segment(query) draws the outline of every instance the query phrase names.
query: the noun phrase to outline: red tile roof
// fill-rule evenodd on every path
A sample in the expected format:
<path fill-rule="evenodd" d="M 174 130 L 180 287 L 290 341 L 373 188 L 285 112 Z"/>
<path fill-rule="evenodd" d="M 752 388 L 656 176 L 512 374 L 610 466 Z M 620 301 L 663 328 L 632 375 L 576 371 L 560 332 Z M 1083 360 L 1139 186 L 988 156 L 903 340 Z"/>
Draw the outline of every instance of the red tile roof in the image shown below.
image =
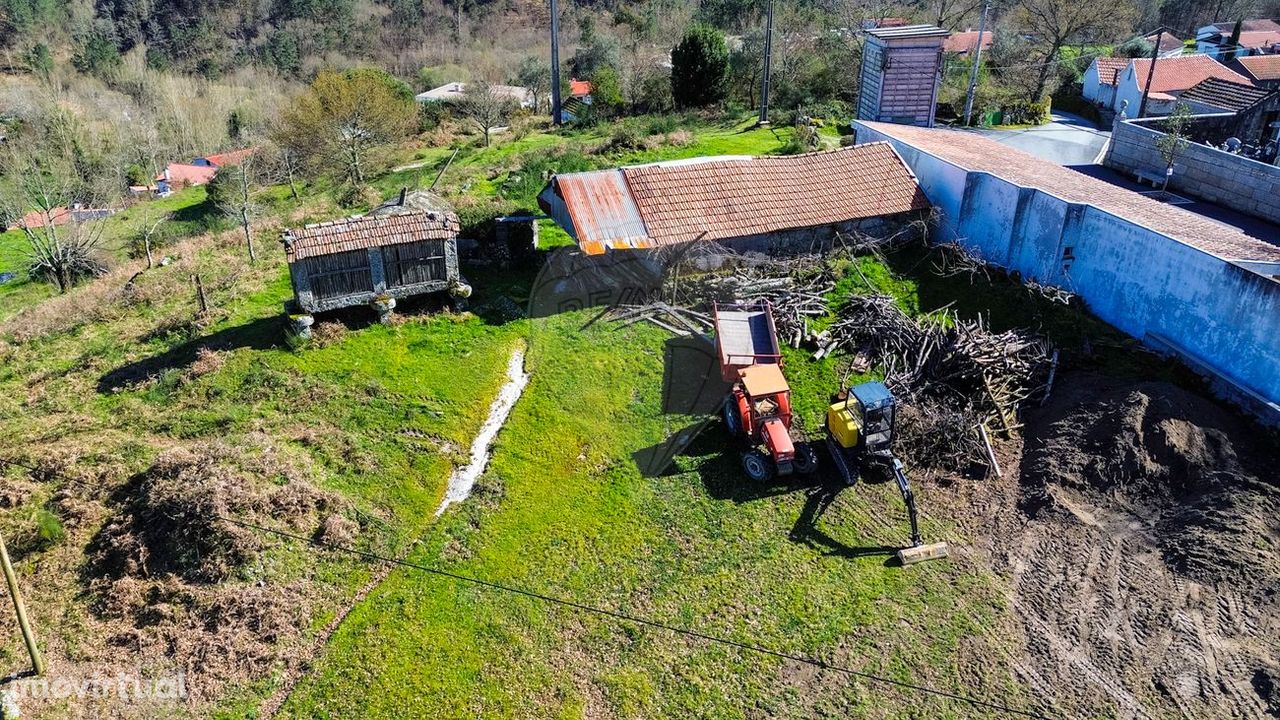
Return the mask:
<path fill-rule="evenodd" d="M 651 238 L 660 245 L 701 239 L 718 240 L 831 224 L 928 208 L 928 202 L 909 170 L 889 144 L 871 144 L 830 151 L 788 156 L 630 167 L 622 170 Z"/>
<path fill-rule="evenodd" d="M 194 186 L 207 184 L 217 172 L 217 168 L 209 166 L 202 166 L 174 163 L 167 166 L 166 171 L 157 177 L 156 181 L 166 180 L 171 184 L 177 186 Z"/>
<path fill-rule="evenodd" d="M 1216 78 L 1208 78 L 1180 95 L 1178 99 L 1182 101 L 1194 102 L 1237 113 L 1254 107 L 1270 99 L 1276 93 L 1268 89 L 1226 81 Z"/>
<path fill-rule="evenodd" d="M 380 216 L 367 215 L 308 225 L 301 229 L 287 231 L 283 237 L 289 261 L 343 252 L 436 239 L 446 240 L 456 237 L 461 227 L 456 214 L 431 211 L 416 211 Z"/>
<path fill-rule="evenodd" d="M 1280 80 L 1280 55 L 1255 55 L 1237 58 L 1237 62 L 1246 75 L 1257 81 L 1265 81 Z"/>
<path fill-rule="evenodd" d="M 1166 31 L 1162 33 L 1157 32 L 1146 35 L 1143 39 L 1150 43 L 1154 44 L 1158 36 L 1160 40 L 1159 52 L 1163 53 L 1168 52 L 1181 48 L 1184 42 L 1171 32 Z"/>
<path fill-rule="evenodd" d="M 1075 171 L 973 133 L 860 121 L 877 131 L 969 171 L 986 172 L 1021 186 L 1035 188 L 1070 202 L 1088 204 L 1111 214 L 1222 258 L 1274 262 L 1280 261 L 1280 248 L 1237 229 Z"/>
<path fill-rule="evenodd" d="M 960 53 L 967 54 L 973 52 L 978 44 L 979 31 L 970 29 L 965 31 L 953 33 L 943 41 L 943 51 L 949 53 Z M 989 48 L 994 42 L 993 31 L 984 31 L 982 35 L 982 45 L 984 49 Z"/>
<path fill-rule="evenodd" d="M 1151 84 L 1150 91 L 1167 93 L 1184 91 L 1210 77 L 1214 77 L 1243 84 L 1252 84 L 1247 78 L 1233 71 L 1207 55 L 1188 55 L 1155 60 L 1155 69 Z M 1148 58 L 1133 59 L 1136 79 L 1139 89 L 1145 88 L 1152 60 Z"/>
<path fill-rule="evenodd" d="M 254 154 L 257 148 L 245 148 L 223 153 L 210 155 L 200 158 L 217 167 L 223 167 L 229 165 L 236 165 L 240 164 L 248 157 Z"/>
<path fill-rule="evenodd" d="M 583 97 L 592 93 L 592 84 L 585 80 L 571 79 L 569 85 L 569 93 L 571 97 Z"/>
<path fill-rule="evenodd" d="M 1107 85 L 1117 85 L 1120 76 L 1128 66 L 1131 61 L 1130 58 L 1099 57 L 1094 59 L 1094 64 L 1097 65 L 1100 82 Z"/>
<path fill-rule="evenodd" d="M 740 238 L 787 230 L 828 226 L 859 219 L 891 215 L 928 208 L 928 202 L 909 169 L 888 143 L 873 143 L 830 151 L 789 156 L 693 158 L 689 160 L 555 176 L 551 188 L 563 201 L 580 247 L 586 254 L 598 254 L 610 249 L 649 247 L 704 239 L 717 240 Z"/>
<path fill-rule="evenodd" d="M 1261 30 L 1257 31 L 1242 31 L 1238 44 L 1240 47 L 1253 49 L 1256 48 L 1266 48 L 1276 44 L 1280 44 L 1280 30 Z"/>

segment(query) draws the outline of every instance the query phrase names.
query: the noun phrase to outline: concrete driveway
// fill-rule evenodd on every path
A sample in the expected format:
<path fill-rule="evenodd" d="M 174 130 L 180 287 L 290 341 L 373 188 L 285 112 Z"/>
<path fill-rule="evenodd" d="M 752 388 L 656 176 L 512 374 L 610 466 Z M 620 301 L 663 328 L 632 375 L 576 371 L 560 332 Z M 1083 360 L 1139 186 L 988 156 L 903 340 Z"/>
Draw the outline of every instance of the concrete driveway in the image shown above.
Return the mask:
<path fill-rule="evenodd" d="M 1085 119 L 1068 113 L 1054 111 L 1052 115 L 1052 121 L 1046 125 L 1018 130 L 979 129 L 974 131 L 987 137 L 1019 149 L 1041 158 L 1064 166 L 1093 164 L 1099 157 L 1110 137 L 1110 132 L 1096 129 L 1092 123 Z"/>

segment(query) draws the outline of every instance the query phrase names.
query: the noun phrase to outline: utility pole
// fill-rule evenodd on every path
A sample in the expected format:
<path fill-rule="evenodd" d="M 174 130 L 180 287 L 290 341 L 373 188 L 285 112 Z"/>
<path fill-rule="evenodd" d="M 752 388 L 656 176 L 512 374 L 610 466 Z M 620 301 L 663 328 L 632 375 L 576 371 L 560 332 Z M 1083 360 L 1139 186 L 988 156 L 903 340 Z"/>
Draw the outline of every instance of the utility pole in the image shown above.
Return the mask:
<path fill-rule="evenodd" d="M 774 0 L 769 0 L 768 6 L 764 42 L 764 52 L 763 69 L 761 83 L 761 106 L 757 125 L 764 126 L 770 124 L 769 115 L 769 100 L 771 65 L 771 54 L 774 8 Z"/>
<path fill-rule="evenodd" d="M 560 69 L 558 38 L 559 21 L 557 0 L 550 0 L 551 29 L 551 109 L 553 126 L 559 126 L 561 122 L 561 102 Z"/>
<path fill-rule="evenodd" d="M 1151 61 L 1147 78 L 1142 94 L 1137 119 L 1142 119 L 1145 115 L 1151 85 L 1162 39 L 1164 29 L 1162 26 L 1158 31 L 1151 55 Z"/>
<path fill-rule="evenodd" d="M 29 623 L 15 573 L 2 536 L 0 536 L 0 560 L 11 597 L 13 601 L 19 625 L 32 661 L 33 669 L 36 675 L 43 675 L 45 670 L 44 663 Z"/>
<path fill-rule="evenodd" d="M 964 113 L 964 126 L 970 126 L 971 118 L 978 80 L 986 24 L 990 7 L 990 0 L 985 0 L 980 23 L 978 39 L 972 66 Z"/>

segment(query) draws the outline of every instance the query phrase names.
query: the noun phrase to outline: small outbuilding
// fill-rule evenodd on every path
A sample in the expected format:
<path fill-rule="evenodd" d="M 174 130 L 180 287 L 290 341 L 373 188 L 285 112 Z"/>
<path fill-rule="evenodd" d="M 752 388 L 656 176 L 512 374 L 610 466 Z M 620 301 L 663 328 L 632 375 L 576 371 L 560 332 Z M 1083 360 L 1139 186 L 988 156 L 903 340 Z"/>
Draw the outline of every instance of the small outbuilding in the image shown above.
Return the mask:
<path fill-rule="evenodd" d="M 373 307 L 384 321 L 399 299 L 443 291 L 462 301 L 472 292 L 458 270 L 457 239 L 460 227 L 458 216 L 441 201 L 424 193 L 403 194 L 366 215 L 309 225 L 283 233 L 283 240 L 295 296 L 291 312 L 309 314 L 362 305 Z M 303 331 L 310 325 L 310 319 L 295 319 L 296 330 Z"/>

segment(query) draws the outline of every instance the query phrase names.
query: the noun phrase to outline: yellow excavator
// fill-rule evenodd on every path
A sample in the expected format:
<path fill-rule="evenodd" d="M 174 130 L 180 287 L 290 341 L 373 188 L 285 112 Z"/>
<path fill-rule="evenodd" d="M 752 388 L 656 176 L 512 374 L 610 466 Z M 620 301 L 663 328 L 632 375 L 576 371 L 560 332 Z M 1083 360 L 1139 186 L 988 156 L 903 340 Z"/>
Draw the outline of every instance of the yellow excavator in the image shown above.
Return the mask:
<path fill-rule="evenodd" d="M 904 565 L 948 557 L 948 548 L 945 542 L 925 544 L 919 532 L 916 504 L 901 461 L 893 454 L 894 426 L 897 400 L 883 383 L 873 381 L 860 384 L 849 390 L 842 390 L 828 408 L 826 420 L 826 442 L 834 463 L 848 486 L 856 483 L 863 468 L 877 469 L 892 474 L 900 490 L 908 511 L 911 528 L 911 546 L 896 552 L 897 560 Z"/>

